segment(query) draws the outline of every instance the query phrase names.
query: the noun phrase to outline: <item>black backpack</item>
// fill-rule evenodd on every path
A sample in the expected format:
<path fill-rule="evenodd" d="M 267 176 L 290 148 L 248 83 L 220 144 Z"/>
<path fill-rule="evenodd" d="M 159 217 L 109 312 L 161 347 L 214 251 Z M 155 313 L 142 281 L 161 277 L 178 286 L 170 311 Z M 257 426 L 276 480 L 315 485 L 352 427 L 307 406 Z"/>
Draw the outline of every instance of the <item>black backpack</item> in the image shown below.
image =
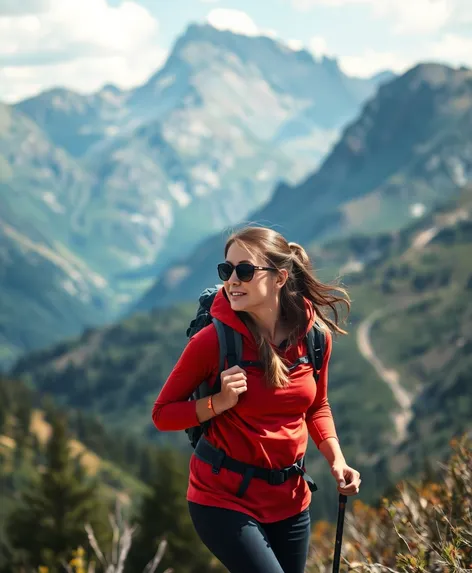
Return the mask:
<path fill-rule="evenodd" d="M 220 374 L 226 369 L 238 364 L 242 368 L 250 366 L 262 367 L 260 362 L 242 360 L 242 338 L 241 334 L 212 316 L 210 310 L 214 299 L 221 286 L 214 286 L 204 290 L 199 297 L 199 306 L 195 317 L 190 324 L 186 334 L 189 339 L 200 330 L 213 322 L 218 336 L 219 346 L 219 372 L 214 384 L 211 388 L 208 380 L 203 381 L 190 396 L 188 400 L 196 400 L 219 392 L 221 388 Z M 295 368 L 302 363 L 310 363 L 314 365 L 314 378 L 317 383 L 319 372 L 322 368 L 325 348 L 325 335 L 319 324 L 315 323 L 307 335 L 307 342 L 308 356 L 303 356 L 290 366 L 289 371 Z M 211 420 L 185 430 L 194 449 L 202 434 L 207 433 Z"/>

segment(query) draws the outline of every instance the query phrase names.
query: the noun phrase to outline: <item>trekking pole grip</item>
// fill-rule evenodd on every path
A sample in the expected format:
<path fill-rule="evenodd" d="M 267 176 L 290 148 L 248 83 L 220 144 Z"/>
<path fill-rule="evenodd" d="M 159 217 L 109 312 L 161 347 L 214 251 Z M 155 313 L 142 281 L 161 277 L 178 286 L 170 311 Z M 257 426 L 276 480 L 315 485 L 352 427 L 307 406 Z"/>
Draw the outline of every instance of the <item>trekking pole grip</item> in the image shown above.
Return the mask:
<path fill-rule="evenodd" d="M 335 545 L 333 563 L 333 573 L 339 573 L 340 560 L 342 540 L 343 533 L 345 512 L 347 501 L 347 496 L 343 494 L 339 494 L 339 501 L 338 514 Z"/>

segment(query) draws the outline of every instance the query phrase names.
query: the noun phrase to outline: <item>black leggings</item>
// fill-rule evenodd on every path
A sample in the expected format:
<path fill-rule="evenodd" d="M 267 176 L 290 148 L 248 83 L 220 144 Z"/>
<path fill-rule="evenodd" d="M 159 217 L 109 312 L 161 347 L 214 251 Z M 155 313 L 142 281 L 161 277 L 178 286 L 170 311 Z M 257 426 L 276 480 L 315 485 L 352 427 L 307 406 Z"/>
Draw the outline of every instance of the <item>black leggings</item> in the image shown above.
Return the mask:
<path fill-rule="evenodd" d="M 217 557 L 230 573 L 303 573 L 308 555 L 310 532 L 310 515 L 308 509 L 291 518 L 268 524 L 262 524 L 246 514 L 231 510 L 207 506 L 189 502 L 190 515 L 197 533 L 202 541 L 216 558 Z"/>

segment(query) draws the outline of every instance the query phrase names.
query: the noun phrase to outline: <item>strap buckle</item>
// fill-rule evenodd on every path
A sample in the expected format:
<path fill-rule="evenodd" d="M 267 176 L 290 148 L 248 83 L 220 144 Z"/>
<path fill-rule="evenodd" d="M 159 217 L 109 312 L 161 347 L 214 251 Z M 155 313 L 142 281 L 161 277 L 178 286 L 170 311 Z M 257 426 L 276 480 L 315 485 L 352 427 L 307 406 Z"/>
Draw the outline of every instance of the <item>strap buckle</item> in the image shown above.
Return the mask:
<path fill-rule="evenodd" d="M 288 469 L 284 469 L 282 470 L 270 470 L 268 479 L 268 483 L 271 485 L 281 485 L 286 482 L 289 476 L 289 471 Z"/>
<path fill-rule="evenodd" d="M 299 475 L 300 476 L 304 477 L 305 473 L 306 473 L 303 467 L 297 464 L 294 464 L 295 473 Z"/>

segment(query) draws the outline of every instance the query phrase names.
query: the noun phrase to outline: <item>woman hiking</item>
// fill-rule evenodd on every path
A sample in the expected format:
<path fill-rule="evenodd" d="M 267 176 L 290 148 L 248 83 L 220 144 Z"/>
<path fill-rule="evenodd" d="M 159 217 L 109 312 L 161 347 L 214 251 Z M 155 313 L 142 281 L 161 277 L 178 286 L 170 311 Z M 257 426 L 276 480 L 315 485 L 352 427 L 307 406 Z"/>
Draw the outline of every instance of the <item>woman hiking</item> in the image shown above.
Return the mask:
<path fill-rule="evenodd" d="M 303 573 L 307 559 L 311 526 L 309 508 L 313 487 L 307 479 L 302 467 L 309 435 L 328 462 L 339 492 L 348 496 L 357 494 L 361 482 L 359 472 L 347 465 L 340 446 L 327 395 L 328 365 L 332 348 L 332 333 L 346 333 L 338 325 L 337 303 L 350 304 L 346 291 L 322 284 L 314 276 L 308 256 L 302 247 L 269 228 L 247 227 L 233 234 L 225 245 L 225 261 L 217 266 L 223 286 L 216 295 L 211 308 L 211 315 L 242 334 L 244 368 L 234 366 L 221 372 L 221 390 L 208 398 L 188 401 L 188 397 L 203 380 L 215 380 L 219 372 L 219 349 L 217 333 L 212 323 L 191 337 L 155 402 L 152 414 L 154 424 L 160 432 L 184 430 L 211 420 L 208 431 L 200 440 L 191 459 L 187 497 L 190 515 L 197 533 L 202 541 L 231 573 Z M 307 356 L 306 336 L 316 321 L 322 325 L 325 336 L 325 356 L 316 384 L 312 363 L 298 359 Z M 244 474 L 234 471 L 234 465 L 245 468 Z M 263 478 L 275 473 L 285 479 Z M 326 310 L 333 311 L 334 320 L 328 317 Z"/>

